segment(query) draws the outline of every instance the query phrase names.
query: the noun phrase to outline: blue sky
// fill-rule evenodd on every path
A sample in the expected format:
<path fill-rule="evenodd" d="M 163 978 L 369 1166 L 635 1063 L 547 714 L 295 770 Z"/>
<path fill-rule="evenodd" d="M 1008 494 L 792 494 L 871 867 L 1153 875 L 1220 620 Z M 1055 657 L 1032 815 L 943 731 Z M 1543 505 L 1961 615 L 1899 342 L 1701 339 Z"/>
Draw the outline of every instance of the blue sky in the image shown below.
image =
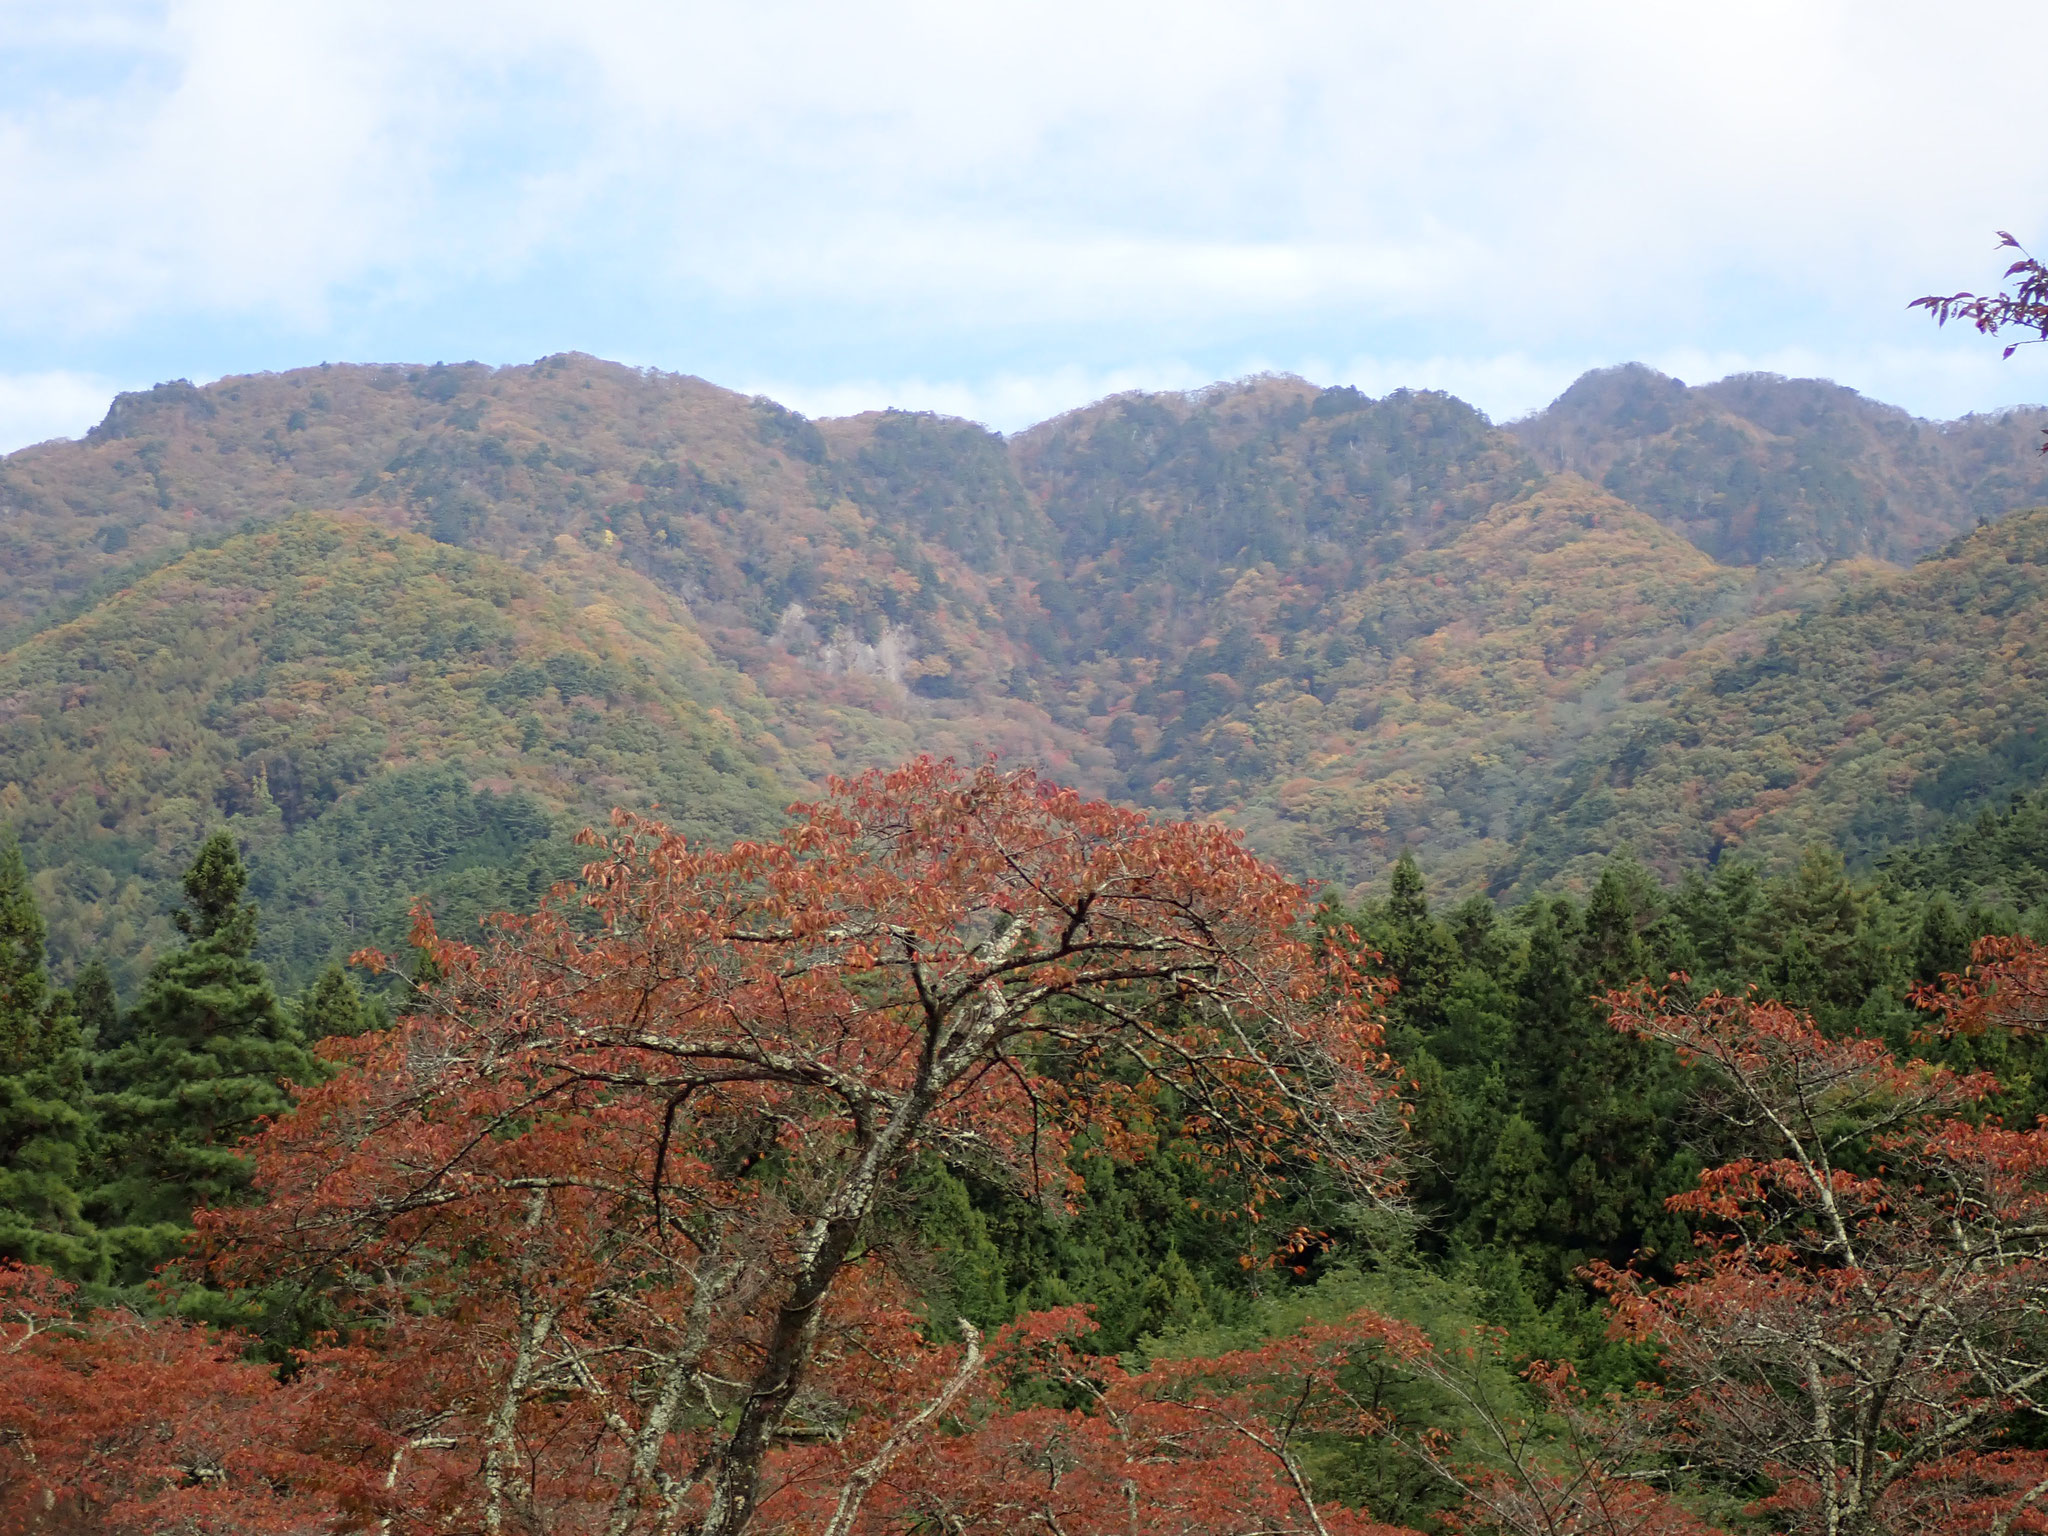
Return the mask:
<path fill-rule="evenodd" d="M 888 404 L 955 411 L 1009 430 L 1120 388 L 1180 388 L 1273 368 L 1380 392 L 1404 384 L 1452 389 L 1502 419 L 1542 405 L 1584 368 L 1637 358 L 1697 381 L 1748 368 L 1827 376 L 1933 416 L 2048 399 L 2048 347 L 2001 363 L 1995 346 L 1903 312 L 1913 294 L 1995 281 L 1994 228 L 2048 246 L 2048 163 L 2025 40 L 2039 29 L 2035 4 L 1603 3 L 1030 3 L 703 4 L 193 0 L 178 4 L 0 3 L 0 449 L 84 429 L 117 389 L 333 360 L 519 362 L 566 348 L 702 376 L 822 415 Z"/>

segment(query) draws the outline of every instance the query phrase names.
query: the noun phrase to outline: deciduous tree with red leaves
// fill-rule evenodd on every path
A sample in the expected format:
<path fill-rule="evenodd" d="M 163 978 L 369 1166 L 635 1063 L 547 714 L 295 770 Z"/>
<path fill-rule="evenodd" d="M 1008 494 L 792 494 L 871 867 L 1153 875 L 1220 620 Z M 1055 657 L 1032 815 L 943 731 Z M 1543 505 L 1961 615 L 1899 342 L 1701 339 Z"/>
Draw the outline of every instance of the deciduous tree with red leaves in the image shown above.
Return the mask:
<path fill-rule="evenodd" d="M 217 1536 L 288 1536 L 325 1530 L 336 1503 L 326 1466 L 294 1448 L 301 1394 L 280 1388 L 274 1371 L 241 1358 L 241 1341 L 173 1320 L 148 1321 L 120 1309 L 77 1315 L 74 1288 L 42 1271 L 0 1264 L 0 1536 L 76 1533 L 116 1536 L 173 1530 Z"/>
<path fill-rule="evenodd" d="M 360 1471 L 363 1516 L 408 1531 L 738 1532 L 806 1512 L 837 1533 L 852 1527 L 866 1494 L 966 1387 L 980 1349 L 932 1342 L 889 1260 L 888 1206 L 900 1175 L 929 1157 L 1062 1200 L 1075 1136 L 1086 1128 L 1107 1153 L 1133 1152 L 1166 1132 L 1189 1141 L 1252 1216 L 1289 1169 L 1307 1168 L 1366 1199 L 1391 1191 L 1400 1122 L 1380 1049 L 1376 986 L 1339 947 L 1310 941 L 1307 897 L 1214 826 L 1156 823 L 1020 774 L 923 762 L 837 786 L 775 842 L 704 851 L 630 816 L 596 845 L 581 888 L 470 948 L 420 930 L 440 980 L 390 1032 L 334 1046 L 338 1069 L 255 1147 L 263 1206 L 206 1215 L 202 1235 L 227 1277 L 301 1276 L 342 1299 L 350 1345 L 311 1376 L 319 1453 Z"/>
<path fill-rule="evenodd" d="M 874 1536 L 919 1529 L 985 1536 L 1037 1530 L 1071 1536 L 1404 1536 L 1405 1531 L 1316 1492 L 1316 1458 L 1361 1442 L 1384 1443 L 1444 1492 L 1435 1518 L 1467 1536 L 1713 1536 L 1713 1530 L 1635 1473 L 1649 1451 L 1646 1415 L 1616 1401 L 1590 1401 L 1566 1367 L 1534 1366 L 1525 1387 L 1504 1370 L 1503 1338 L 1485 1327 L 1462 1339 L 1434 1341 L 1423 1330 L 1368 1309 L 1308 1322 L 1285 1335 L 1215 1355 L 1153 1358 L 1143 1370 L 1072 1347 L 1086 1321 L 1049 1313 L 1026 1319 L 997 1343 L 991 1375 L 1059 1385 L 1080 1407 L 1005 1409 L 997 1402 L 963 1415 L 965 1431 L 924 1442 L 879 1491 Z M 1396 1382 L 1423 1386 L 1448 1413 L 1447 1423 L 1419 1422 L 1396 1408 Z"/>
<path fill-rule="evenodd" d="M 1972 948 L 1972 962 L 1966 973 L 1944 975 L 1938 984 L 1917 988 L 1913 1000 L 1940 1018 L 1945 1033 L 1980 1034 L 1988 1030 L 2003 1030 L 2024 1035 L 2048 1035 L 2048 947 L 2026 937 L 1993 935 L 1979 939 Z"/>
<path fill-rule="evenodd" d="M 1622 1323 L 1660 1346 L 1671 1386 L 1662 1408 L 1669 1450 L 1728 1497 L 1753 1495 L 1775 1530 L 1843 1535 L 2048 1531 L 2048 1455 L 2035 1449 L 2048 1399 L 2048 1130 L 2004 1127 L 1991 1112 L 1998 1086 L 1990 1077 L 1897 1058 L 1878 1040 L 1825 1037 L 1804 1014 L 1754 996 L 1711 996 L 1697 1003 L 1646 989 L 1611 997 L 1617 1027 L 1673 1046 L 1717 1085 L 1717 1132 L 1743 1142 L 1740 1155 L 1704 1175 L 1698 1189 L 1674 1200 L 1704 1227 L 1703 1249 L 1672 1286 L 1656 1289 L 1632 1274 L 1606 1273 Z"/>

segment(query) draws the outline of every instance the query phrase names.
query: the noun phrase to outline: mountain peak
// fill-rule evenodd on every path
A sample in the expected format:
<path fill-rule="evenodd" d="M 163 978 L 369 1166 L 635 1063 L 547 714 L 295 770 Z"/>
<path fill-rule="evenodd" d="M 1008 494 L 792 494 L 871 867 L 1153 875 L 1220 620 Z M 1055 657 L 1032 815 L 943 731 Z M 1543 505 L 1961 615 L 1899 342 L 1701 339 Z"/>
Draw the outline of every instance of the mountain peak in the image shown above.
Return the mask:
<path fill-rule="evenodd" d="M 2048 410 L 1943 425 L 1927 422 L 1833 382 L 1753 372 L 1694 387 L 1637 362 L 1586 373 L 1543 411 L 1507 427 L 1547 468 L 1579 472 L 1681 532 L 1716 558 L 1728 564 L 1815 563 L 1852 557 L 1907 562 L 1984 519 L 2048 500 L 2048 463 L 2028 459 L 2021 444 L 2048 421 Z"/>

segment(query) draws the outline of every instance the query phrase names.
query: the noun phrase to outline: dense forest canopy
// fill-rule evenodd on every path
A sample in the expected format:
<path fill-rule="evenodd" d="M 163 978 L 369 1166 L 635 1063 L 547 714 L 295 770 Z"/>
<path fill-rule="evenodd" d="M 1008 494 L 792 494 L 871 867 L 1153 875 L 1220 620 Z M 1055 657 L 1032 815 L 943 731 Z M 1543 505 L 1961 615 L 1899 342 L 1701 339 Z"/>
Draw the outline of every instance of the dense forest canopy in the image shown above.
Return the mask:
<path fill-rule="evenodd" d="M 899 411 L 821 422 L 702 383 L 562 355 L 522 369 L 330 367 L 122 395 L 95 433 L 0 461 L 0 1532 L 454 1532 L 1272 1536 L 2048 1532 L 2048 753 L 2041 715 L 2048 483 L 2037 412 L 1928 424 L 1820 382 L 1746 376 L 1695 388 L 1635 366 L 1588 375 L 1543 414 L 1503 429 L 1445 394 L 1366 395 L 1285 378 L 1105 401 L 1005 440 L 970 423 Z"/>
<path fill-rule="evenodd" d="M 2046 1198 L 2040 1021 L 2048 1018 L 2047 794 L 2019 798 L 1859 879 L 1819 847 L 1779 876 L 1735 860 L 1668 886 L 1631 858 L 1610 860 L 1586 897 L 1433 905 L 1410 858 L 1364 903 L 1312 902 L 1219 827 L 1157 822 L 1018 774 L 925 761 L 843 786 L 767 841 L 703 846 L 626 815 L 542 910 L 470 945 L 418 928 L 411 957 L 325 975 L 280 999 L 254 955 L 264 920 L 231 834 L 215 833 L 180 882 L 179 936 L 124 1007 L 101 969 L 53 988 L 26 864 L 0 856 L 0 1256 L 0 1364 L 0 1521 L 95 1530 L 471 1529 L 1005 1531 L 1047 1519 L 1081 1532 L 1549 1532 L 2001 1530 L 2036 1479 L 2039 1203 Z M 1899 1390 L 1903 1406 L 1814 1445 L 1796 1433 L 1809 1337 L 1842 1365 L 1821 1391 L 1837 1409 Z M 1890 1300 L 1841 1292 L 1845 1242 Z M 1886 1183 L 1906 1138 L 1934 1185 Z M 1793 1307 L 1804 1320 L 1775 1354 L 1756 1345 Z M 1838 1239 L 1816 1188 L 1861 1211 Z M 1945 1331 L 1898 1321 L 1909 1298 Z M 1942 1352 L 1987 1356 L 1960 1376 Z"/>

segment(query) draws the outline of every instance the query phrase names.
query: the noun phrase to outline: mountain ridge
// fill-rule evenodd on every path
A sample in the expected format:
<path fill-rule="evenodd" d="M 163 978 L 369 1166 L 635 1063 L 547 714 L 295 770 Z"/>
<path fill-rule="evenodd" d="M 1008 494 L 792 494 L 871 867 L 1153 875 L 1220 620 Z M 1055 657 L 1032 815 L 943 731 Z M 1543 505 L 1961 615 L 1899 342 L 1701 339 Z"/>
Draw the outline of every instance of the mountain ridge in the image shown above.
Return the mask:
<path fill-rule="evenodd" d="M 1174 395 L 1115 395 L 1005 438 L 967 421 L 898 410 L 820 421 L 704 382 L 563 354 L 523 368 L 332 366 L 122 395 L 93 434 L 0 459 L 0 702 L 38 722 L 0 743 L 0 806 L 44 865 L 66 965 L 112 931 L 161 933 L 143 890 L 209 816 L 242 829 L 267 900 L 303 917 L 323 900 L 409 881 L 480 909 L 483 849 L 533 864 L 572 821 L 693 785 L 678 813 L 714 836 L 836 774 L 928 752 L 1033 761 L 1089 791 L 1234 824 L 1299 875 L 1356 893 L 1410 846 L 1451 889 L 1574 877 L 1576 852 L 1546 843 L 1582 778 L 1798 618 L 1872 586 L 1889 568 L 1870 555 L 1729 565 L 1674 520 L 1606 483 L 1656 458 L 1618 437 L 1641 423 L 1560 399 L 1598 481 L 1545 465 L 1543 434 L 1430 390 L 1379 397 L 1271 375 Z M 436 589 L 447 624 L 418 623 L 407 644 L 446 646 L 482 590 L 517 591 L 533 619 L 490 664 L 541 704 L 400 695 L 336 694 L 359 724 L 385 731 L 370 772 L 320 778 L 284 749 L 308 679 L 264 658 L 327 610 L 256 601 L 265 542 L 342 539 L 330 586 L 375 586 L 376 538 L 424 572 L 470 561 Z M 1714 484 L 1737 484 L 1757 443 L 1809 467 L 1781 527 L 1869 528 L 1870 477 L 1825 458 L 1859 444 L 1850 392 L 1749 382 L 1751 422 Z M 243 650 L 218 662 L 234 700 L 184 686 L 95 717 L 90 636 L 123 625 L 139 661 L 213 643 L 201 616 L 217 607 Z M 91 719 L 117 767 L 177 740 L 192 781 L 165 780 L 107 827 L 36 810 L 75 779 L 108 781 L 88 752 L 63 769 L 35 754 Z M 2034 483 L 2024 420 L 1969 440 L 1993 501 Z M 1668 434 L 1732 411 L 1724 397 L 1622 369 L 1624 385 L 1678 401 Z M 593 698 L 548 659 L 596 647 L 642 670 Z M 1905 548 L 1954 512 L 1954 498 L 1897 523 L 1886 549 Z M 386 857 L 400 834 L 436 851 L 441 873 Z M 318 958 L 297 917 L 283 939 L 301 966 Z M 445 657 L 379 661 L 431 680 Z M 603 745 L 638 708 L 633 749 Z"/>
<path fill-rule="evenodd" d="M 1863 556 L 1907 562 L 1975 525 L 2048 500 L 2048 461 L 2036 452 L 2048 407 L 2020 407 L 1943 422 L 1929 422 L 1828 381 L 1747 372 L 1695 387 L 1636 363 L 1586 373 L 1547 408 L 1506 426 L 1548 467 L 1577 470 L 1654 515 L 1726 563 L 1806 562 Z"/>

